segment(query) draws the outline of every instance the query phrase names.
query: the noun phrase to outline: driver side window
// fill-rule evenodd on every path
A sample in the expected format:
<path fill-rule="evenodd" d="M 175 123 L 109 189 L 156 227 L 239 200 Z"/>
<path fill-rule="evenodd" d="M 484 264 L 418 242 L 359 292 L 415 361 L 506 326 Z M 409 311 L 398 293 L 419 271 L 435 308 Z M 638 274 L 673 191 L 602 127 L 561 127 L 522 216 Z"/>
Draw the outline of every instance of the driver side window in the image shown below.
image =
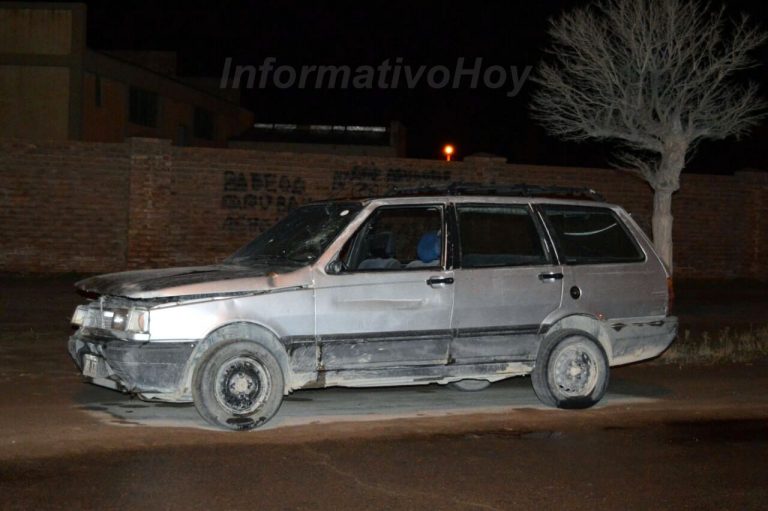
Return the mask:
<path fill-rule="evenodd" d="M 342 251 L 345 266 L 350 271 L 396 271 L 440 267 L 442 263 L 443 232 L 442 223 L 442 206 L 410 206 L 408 207 L 382 207 L 376 210 L 349 243 Z"/>

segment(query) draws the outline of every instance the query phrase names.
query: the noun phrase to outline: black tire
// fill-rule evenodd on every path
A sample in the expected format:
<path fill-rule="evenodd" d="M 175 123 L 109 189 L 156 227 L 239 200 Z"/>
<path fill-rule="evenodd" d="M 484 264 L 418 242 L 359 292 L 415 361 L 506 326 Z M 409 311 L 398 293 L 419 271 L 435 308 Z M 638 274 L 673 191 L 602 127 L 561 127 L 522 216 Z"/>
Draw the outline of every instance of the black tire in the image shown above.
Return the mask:
<path fill-rule="evenodd" d="M 474 379 L 465 379 L 454 382 L 447 384 L 451 389 L 460 391 L 469 392 L 475 392 L 484 390 L 490 386 L 490 382 L 486 380 Z"/>
<path fill-rule="evenodd" d="M 532 375 L 532 380 L 534 391 L 541 402 L 550 406 L 567 409 L 582 409 L 591 407 L 603 397 L 607 388 L 610 370 L 606 354 L 599 342 L 584 332 L 573 330 L 564 330 L 544 340 L 541 344 Z"/>
<path fill-rule="evenodd" d="M 215 426 L 240 431 L 253 429 L 262 425 L 274 416 L 282 402 L 284 390 L 284 376 L 277 359 L 267 348 L 254 342 L 234 340 L 225 342 L 210 349 L 199 362 L 193 377 L 193 399 L 198 412 L 206 421 Z"/>

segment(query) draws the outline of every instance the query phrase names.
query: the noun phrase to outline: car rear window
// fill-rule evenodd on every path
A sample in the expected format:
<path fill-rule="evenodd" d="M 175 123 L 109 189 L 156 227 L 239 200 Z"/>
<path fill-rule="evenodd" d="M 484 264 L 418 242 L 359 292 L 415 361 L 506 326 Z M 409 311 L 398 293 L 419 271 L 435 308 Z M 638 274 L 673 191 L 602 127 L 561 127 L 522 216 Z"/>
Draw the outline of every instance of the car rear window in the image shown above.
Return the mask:
<path fill-rule="evenodd" d="M 567 264 L 589 264 L 635 262 L 644 261 L 644 256 L 624 224 L 614 212 L 607 208 L 573 206 L 543 205 L 542 209 L 550 227 L 561 258 Z"/>
<path fill-rule="evenodd" d="M 457 209 L 458 213 L 461 254 L 461 267 L 468 268 L 507 266 L 541 265 L 548 262 L 539 233 L 527 207 L 516 205 L 458 205 Z"/>

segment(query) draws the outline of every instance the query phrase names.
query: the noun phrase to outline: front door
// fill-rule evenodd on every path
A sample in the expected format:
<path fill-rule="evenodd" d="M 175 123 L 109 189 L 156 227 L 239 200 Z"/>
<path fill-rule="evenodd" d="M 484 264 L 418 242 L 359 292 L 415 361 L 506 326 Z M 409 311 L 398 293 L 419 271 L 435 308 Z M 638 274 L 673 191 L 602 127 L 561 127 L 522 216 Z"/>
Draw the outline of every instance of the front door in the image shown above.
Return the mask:
<path fill-rule="evenodd" d="M 374 211 L 341 252 L 345 268 L 340 274 L 318 275 L 316 283 L 316 330 L 320 348 L 318 365 L 320 370 L 357 369 L 371 369 L 384 367 L 446 364 L 451 337 L 450 321 L 453 304 L 453 271 L 446 271 L 444 215 L 444 205 L 436 204 L 421 206 L 383 206 Z"/>
<path fill-rule="evenodd" d="M 459 262 L 455 274 L 455 309 L 452 326 L 457 332 L 451 348 L 451 359 L 457 364 L 510 361 L 534 360 L 538 349 L 540 327 L 545 318 L 559 307 L 561 302 L 563 276 L 561 267 L 555 264 L 540 227 L 527 204 L 456 204 L 456 212 L 459 235 Z"/>

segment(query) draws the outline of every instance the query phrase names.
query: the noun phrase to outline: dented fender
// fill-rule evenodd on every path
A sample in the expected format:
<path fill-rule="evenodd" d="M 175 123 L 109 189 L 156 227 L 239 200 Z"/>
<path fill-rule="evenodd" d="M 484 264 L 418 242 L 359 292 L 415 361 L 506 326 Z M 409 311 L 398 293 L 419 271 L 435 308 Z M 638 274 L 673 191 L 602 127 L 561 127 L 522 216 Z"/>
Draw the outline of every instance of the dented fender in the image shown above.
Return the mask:
<path fill-rule="evenodd" d="M 602 345 L 611 366 L 615 366 L 627 364 L 656 357 L 664 351 L 673 341 L 677 334 L 678 319 L 673 316 L 626 318 L 603 320 L 584 314 L 576 314 L 561 318 L 554 323 L 545 327 L 547 334 L 565 329 L 572 329 L 582 331 L 596 339 Z"/>

